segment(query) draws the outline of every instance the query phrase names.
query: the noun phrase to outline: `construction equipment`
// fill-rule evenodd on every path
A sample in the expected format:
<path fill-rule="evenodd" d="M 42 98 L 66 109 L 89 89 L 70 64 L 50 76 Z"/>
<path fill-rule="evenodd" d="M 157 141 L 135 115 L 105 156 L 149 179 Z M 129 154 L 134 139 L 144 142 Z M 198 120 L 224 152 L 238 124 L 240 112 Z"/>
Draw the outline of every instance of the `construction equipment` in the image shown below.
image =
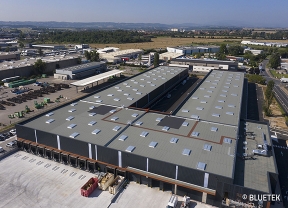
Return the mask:
<path fill-rule="evenodd" d="M 21 112 L 15 112 L 14 115 L 19 118 L 25 117 L 24 116 L 24 111 L 19 111 Z"/>
<path fill-rule="evenodd" d="M 178 201 L 178 195 L 177 197 L 174 193 L 173 196 L 172 194 L 167 205 L 167 208 L 176 208 Z"/>
<path fill-rule="evenodd" d="M 32 112 L 30 108 L 26 105 L 25 108 L 25 113 L 27 113 Z"/>
<path fill-rule="evenodd" d="M 190 206 L 190 197 L 188 196 L 184 196 L 183 201 L 180 208 L 186 208 Z"/>
<path fill-rule="evenodd" d="M 46 103 L 50 103 L 50 98 L 44 98 L 44 102 Z"/>
<path fill-rule="evenodd" d="M 34 104 L 36 109 L 40 109 L 41 108 L 41 104 L 40 104 L 36 101 L 34 101 Z"/>

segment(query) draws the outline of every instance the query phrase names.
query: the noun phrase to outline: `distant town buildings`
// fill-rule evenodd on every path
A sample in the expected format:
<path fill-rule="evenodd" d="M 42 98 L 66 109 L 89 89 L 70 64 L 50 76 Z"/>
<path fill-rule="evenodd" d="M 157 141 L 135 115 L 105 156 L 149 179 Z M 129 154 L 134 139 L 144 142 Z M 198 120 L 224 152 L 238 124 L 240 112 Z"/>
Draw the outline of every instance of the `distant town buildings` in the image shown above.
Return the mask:
<path fill-rule="evenodd" d="M 254 55 L 258 55 L 263 53 L 263 50 L 258 50 L 249 48 L 245 48 L 247 49 L 244 49 L 244 53 L 249 52 L 250 52 Z"/>
<path fill-rule="evenodd" d="M 263 42 L 253 41 L 243 40 L 241 43 L 241 44 L 246 45 L 254 45 L 263 46 L 267 46 L 274 47 L 272 46 L 279 47 L 287 47 L 288 45 L 287 43 L 275 42 Z"/>

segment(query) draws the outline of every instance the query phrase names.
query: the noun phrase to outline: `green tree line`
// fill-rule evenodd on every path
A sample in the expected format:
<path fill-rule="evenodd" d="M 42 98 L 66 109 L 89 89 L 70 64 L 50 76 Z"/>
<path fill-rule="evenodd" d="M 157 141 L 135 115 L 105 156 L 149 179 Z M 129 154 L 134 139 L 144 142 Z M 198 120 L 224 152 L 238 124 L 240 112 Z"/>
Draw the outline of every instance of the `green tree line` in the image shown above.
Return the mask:
<path fill-rule="evenodd" d="M 51 31 L 47 33 L 41 35 L 40 40 L 44 42 L 61 43 L 97 43 L 101 44 L 116 43 L 127 43 L 146 42 L 150 42 L 151 40 L 150 36 L 144 36 L 144 35 L 137 32 L 131 31 L 120 30 L 110 31 L 100 31 L 93 30 L 89 31 Z"/>

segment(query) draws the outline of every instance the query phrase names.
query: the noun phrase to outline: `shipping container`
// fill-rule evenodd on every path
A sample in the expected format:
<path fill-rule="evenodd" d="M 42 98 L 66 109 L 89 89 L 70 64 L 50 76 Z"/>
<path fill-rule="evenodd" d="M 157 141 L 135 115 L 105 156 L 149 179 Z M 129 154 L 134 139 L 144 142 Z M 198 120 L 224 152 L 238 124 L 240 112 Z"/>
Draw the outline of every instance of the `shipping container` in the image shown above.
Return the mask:
<path fill-rule="evenodd" d="M 99 189 L 103 190 L 104 191 L 108 188 L 113 181 L 114 179 L 114 174 L 110 173 L 106 173 L 100 180 L 98 184 L 99 185 Z"/>
<path fill-rule="evenodd" d="M 87 181 L 89 182 L 84 183 L 86 184 L 82 186 L 81 189 L 81 195 L 85 197 L 87 197 L 97 188 L 98 184 L 98 178 L 91 178 Z"/>
<path fill-rule="evenodd" d="M 117 176 L 112 182 L 110 186 L 109 187 L 109 193 L 115 195 L 118 191 L 119 189 L 123 184 L 125 180 L 123 179 L 126 179 L 122 176 Z"/>

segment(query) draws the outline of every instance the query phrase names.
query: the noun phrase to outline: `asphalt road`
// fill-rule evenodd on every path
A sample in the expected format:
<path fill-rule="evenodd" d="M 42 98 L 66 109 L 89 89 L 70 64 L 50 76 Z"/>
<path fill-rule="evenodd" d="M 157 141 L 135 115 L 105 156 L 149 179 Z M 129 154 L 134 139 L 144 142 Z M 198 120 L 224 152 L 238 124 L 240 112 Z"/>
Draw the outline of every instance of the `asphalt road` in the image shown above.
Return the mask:
<path fill-rule="evenodd" d="M 17 138 L 16 134 L 15 136 L 13 136 L 9 138 L 4 141 L 0 141 L 0 148 L 1 146 L 4 150 L 4 152 L 2 152 L 1 151 L 0 156 L 5 153 L 10 151 L 15 148 L 16 148 L 16 146 L 12 148 L 10 147 L 6 147 L 6 144 L 12 141 L 17 139 Z"/>

